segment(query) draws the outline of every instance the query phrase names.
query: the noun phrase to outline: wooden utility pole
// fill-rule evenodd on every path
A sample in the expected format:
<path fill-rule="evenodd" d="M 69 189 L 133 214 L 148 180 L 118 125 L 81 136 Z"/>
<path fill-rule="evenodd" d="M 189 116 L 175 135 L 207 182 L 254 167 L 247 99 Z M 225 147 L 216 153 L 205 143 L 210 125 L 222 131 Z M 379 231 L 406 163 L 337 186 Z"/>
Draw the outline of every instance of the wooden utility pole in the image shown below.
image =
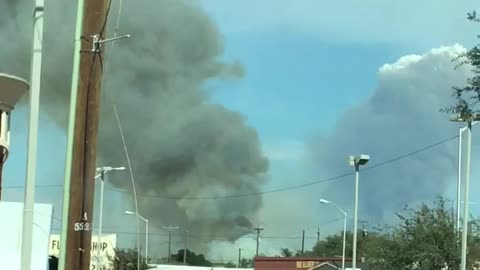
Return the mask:
<path fill-rule="evenodd" d="M 317 231 L 317 242 L 318 250 L 320 253 L 320 228 L 318 228 Z M 319 253 L 318 255 L 320 255 Z"/>
<path fill-rule="evenodd" d="M 242 248 L 239 248 L 238 253 L 238 261 L 237 268 L 240 268 L 241 266 L 241 256 L 242 258 L 241 254 Z"/>
<path fill-rule="evenodd" d="M 188 231 L 186 230 L 184 230 L 184 247 L 183 260 L 183 264 L 186 265 L 187 265 L 187 249 Z"/>
<path fill-rule="evenodd" d="M 256 243 L 256 257 L 258 257 L 259 251 L 260 234 L 260 232 L 264 230 L 264 228 L 262 227 L 257 227 L 253 229 L 257 232 Z"/>
<path fill-rule="evenodd" d="M 167 261 L 169 265 L 171 261 L 171 245 L 172 235 L 172 231 L 175 230 L 179 229 L 179 226 L 174 226 L 171 225 L 167 226 L 163 226 L 163 229 L 168 230 L 169 234 L 168 235 L 168 256 Z"/>
<path fill-rule="evenodd" d="M 99 122 L 99 112 L 102 70 L 101 63 L 102 52 L 91 49 L 96 42 L 91 36 L 99 35 L 100 40 L 104 40 L 107 12 L 107 0 L 85 0 L 81 52 L 80 60 L 80 67 L 76 105 L 70 182 L 70 187 L 66 251 L 63 270 L 90 270 L 91 233 L 93 213 L 94 181 L 96 166 L 97 135 Z"/>
<path fill-rule="evenodd" d="M 302 230 L 302 242 L 301 251 L 301 255 L 304 255 L 305 239 L 305 230 Z"/>

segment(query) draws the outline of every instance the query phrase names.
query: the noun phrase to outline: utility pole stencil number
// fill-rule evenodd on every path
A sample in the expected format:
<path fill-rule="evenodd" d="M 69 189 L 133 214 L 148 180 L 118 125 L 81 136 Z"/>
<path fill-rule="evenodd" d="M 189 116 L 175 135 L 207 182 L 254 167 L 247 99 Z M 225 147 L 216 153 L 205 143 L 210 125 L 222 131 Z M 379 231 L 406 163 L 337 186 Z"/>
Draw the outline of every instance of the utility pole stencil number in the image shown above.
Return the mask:
<path fill-rule="evenodd" d="M 90 231 L 90 224 L 87 222 L 76 222 L 74 225 L 74 230 L 77 231 Z"/>

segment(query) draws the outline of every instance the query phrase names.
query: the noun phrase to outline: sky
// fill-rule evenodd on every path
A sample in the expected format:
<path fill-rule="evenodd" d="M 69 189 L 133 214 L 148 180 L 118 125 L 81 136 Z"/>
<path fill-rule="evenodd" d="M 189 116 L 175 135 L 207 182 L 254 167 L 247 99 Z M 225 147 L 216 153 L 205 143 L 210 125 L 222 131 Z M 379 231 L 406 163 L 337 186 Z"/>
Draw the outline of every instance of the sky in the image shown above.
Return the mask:
<path fill-rule="evenodd" d="M 447 122 L 447 116 L 438 112 L 441 106 L 448 106 L 449 84 L 461 83 L 469 71 L 454 71 L 449 60 L 454 53 L 475 44 L 479 25 L 467 20 L 466 13 L 479 7 L 472 0 L 455 3 L 445 0 L 387 2 L 379 0 L 353 1 L 230 0 L 202 0 L 197 3 L 210 16 L 223 37 L 225 60 L 239 60 L 245 68 L 245 77 L 231 82 L 213 81 L 206 83 L 211 102 L 220 104 L 245 116 L 248 124 L 257 130 L 263 151 L 270 161 L 268 180 L 261 190 L 267 191 L 311 182 L 350 172 L 345 159 L 351 150 L 371 153 L 373 165 L 408 153 L 455 135 L 457 126 Z M 454 196 L 456 140 L 452 140 L 435 149 L 365 173 L 365 179 L 372 179 L 370 184 L 366 183 L 360 199 L 364 215 L 361 219 L 373 220 L 367 226 L 375 222 L 390 222 L 392 214 L 404 204 L 432 200 L 437 195 Z M 317 203 L 321 196 L 331 199 L 352 213 L 351 183 L 344 179 L 339 184 L 329 183 L 263 195 L 263 204 L 253 223 L 265 227 L 262 252 L 274 256 L 281 246 L 299 250 L 301 230 L 307 230 L 307 248 L 312 247 L 319 227 L 322 236 L 340 230 L 342 224 L 339 213 Z M 53 185 L 36 189 L 37 201 L 54 203 L 56 220 L 53 227 L 60 228 L 65 137 L 62 131 L 45 116 L 41 116 L 37 173 L 39 185 Z M 11 155 L 6 165 L 3 198 L 7 200 L 22 200 L 22 186 L 25 176 L 27 110 L 21 105 L 13 114 Z M 106 204 L 108 218 L 104 226 L 131 232 L 133 223 L 122 214 L 126 206 L 119 203 L 124 198 L 107 184 L 110 202 Z M 208 255 L 215 259 L 233 260 L 239 247 L 245 248 L 245 254 L 253 254 L 255 242 L 251 234 L 233 243 L 212 243 Z M 407 194 L 386 204 L 385 209 L 375 209 L 376 204 L 396 188 Z M 473 170 L 472 195 L 480 186 L 476 179 L 480 174 Z M 474 138 L 473 162 L 479 161 L 478 151 L 477 134 Z M 427 185 L 418 181 L 424 177 L 439 179 Z M 119 242 L 127 244 L 134 235 L 123 235 Z M 158 235 L 158 243 L 164 243 L 165 235 Z M 388 184 L 385 180 L 390 178 L 399 184 Z M 108 220 L 125 220 L 121 225 Z M 111 181 L 126 177 L 114 175 Z"/>

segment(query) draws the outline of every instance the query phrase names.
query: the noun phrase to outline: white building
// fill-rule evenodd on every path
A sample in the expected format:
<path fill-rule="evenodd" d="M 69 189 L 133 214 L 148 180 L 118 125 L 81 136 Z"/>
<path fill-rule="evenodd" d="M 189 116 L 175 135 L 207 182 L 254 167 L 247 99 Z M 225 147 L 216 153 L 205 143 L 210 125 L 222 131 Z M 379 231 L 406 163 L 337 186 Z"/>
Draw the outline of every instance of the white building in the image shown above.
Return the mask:
<path fill-rule="evenodd" d="M 110 269 L 111 263 L 109 257 L 113 257 L 115 254 L 115 250 L 117 242 L 117 234 L 102 234 L 101 243 L 98 243 L 96 235 L 92 235 L 91 258 L 90 269 L 95 269 L 96 270 L 97 254 L 98 249 L 100 248 L 100 264 L 99 262 L 100 269 Z M 49 256 L 54 256 L 58 257 L 60 253 L 60 235 L 56 234 L 50 235 L 49 248 Z"/>

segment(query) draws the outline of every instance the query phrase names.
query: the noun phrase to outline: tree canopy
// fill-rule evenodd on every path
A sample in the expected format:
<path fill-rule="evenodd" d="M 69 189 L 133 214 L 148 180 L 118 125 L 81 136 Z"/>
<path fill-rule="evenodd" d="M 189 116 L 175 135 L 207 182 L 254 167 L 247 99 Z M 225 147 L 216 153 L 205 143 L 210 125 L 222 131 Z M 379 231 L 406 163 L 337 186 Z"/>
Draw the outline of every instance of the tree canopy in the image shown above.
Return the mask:
<path fill-rule="evenodd" d="M 452 209 L 447 208 L 444 199 L 440 198 L 431 205 L 423 204 L 413 208 L 406 207 L 396 215 L 398 219 L 396 225 L 390 226 L 385 225 L 368 234 L 361 235 L 358 239 L 358 256 L 365 258 L 366 267 L 375 270 L 437 270 L 441 269 L 458 270 L 460 263 L 460 235 L 455 228 L 455 219 Z M 342 255 L 343 233 L 329 236 L 315 245 L 312 251 L 305 252 L 303 256 L 322 256 L 333 257 Z M 472 269 L 473 265 L 480 260 L 480 251 L 479 222 L 474 219 L 469 223 L 468 258 L 468 269 Z M 353 234 L 347 231 L 346 256 L 350 257 L 352 253 L 352 240 Z M 282 255 L 287 256 L 286 251 L 282 248 Z"/>
<path fill-rule="evenodd" d="M 116 249 L 115 252 L 115 256 L 109 259 L 112 261 L 113 265 L 113 269 L 118 270 L 137 270 L 138 254 L 136 249 Z M 145 270 L 149 269 L 149 268 L 144 258 L 141 255 L 140 264 L 140 270 Z"/>
<path fill-rule="evenodd" d="M 446 109 L 447 112 L 456 113 L 463 119 L 472 119 L 472 117 L 480 113 L 477 105 L 480 101 L 480 44 L 477 44 L 467 51 L 457 56 L 454 60 L 457 64 L 457 68 L 468 64 L 471 68 L 472 76 L 467 79 L 466 84 L 462 86 L 453 86 L 453 95 L 457 98 L 457 104 Z M 473 17 L 469 13 L 469 19 L 473 21 L 480 21 L 475 16 Z"/>
<path fill-rule="evenodd" d="M 382 237 L 377 239 L 377 244 L 367 247 L 368 255 L 367 260 L 372 269 L 392 270 L 413 269 L 423 270 L 444 269 L 459 269 L 460 262 L 459 249 L 459 235 L 455 228 L 455 219 L 452 210 L 446 208 L 444 199 L 438 199 L 433 206 L 423 204 L 416 208 L 410 208 L 406 207 L 401 213 L 396 214 L 400 222 L 394 226 L 382 228 Z M 471 252 L 469 258 L 470 267 L 474 261 L 478 260 L 478 256 Z M 470 240 L 469 246 L 471 251 L 477 249 L 476 244 Z M 472 231 L 470 235 L 477 233 Z"/>
<path fill-rule="evenodd" d="M 186 260 L 187 265 L 196 266 L 212 266 L 212 262 L 208 261 L 203 254 L 197 254 L 187 249 Z M 177 262 L 183 262 L 184 250 L 185 249 L 180 249 L 174 257 Z"/>

